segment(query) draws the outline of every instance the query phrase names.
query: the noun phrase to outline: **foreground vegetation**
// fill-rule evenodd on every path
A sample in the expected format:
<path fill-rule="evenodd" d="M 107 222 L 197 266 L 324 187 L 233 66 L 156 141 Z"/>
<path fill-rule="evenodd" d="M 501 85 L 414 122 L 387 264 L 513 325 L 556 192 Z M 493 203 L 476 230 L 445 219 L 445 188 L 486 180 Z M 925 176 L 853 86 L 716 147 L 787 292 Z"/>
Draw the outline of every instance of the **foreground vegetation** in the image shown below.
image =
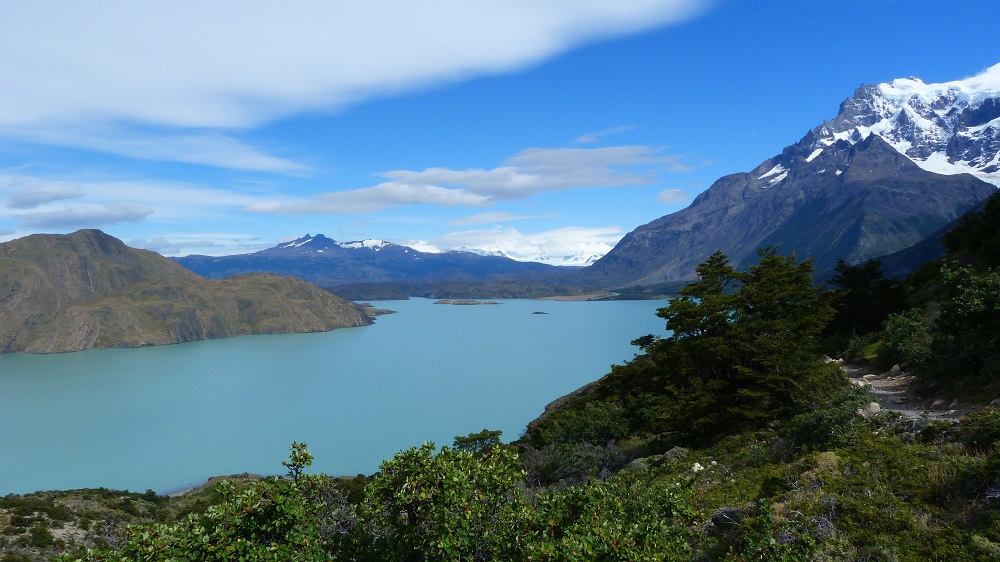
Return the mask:
<path fill-rule="evenodd" d="M 658 312 L 673 335 L 663 339 L 644 335 L 633 341 L 643 352 L 595 383 L 567 397 L 531 425 L 519 441 L 503 446 L 499 432 L 486 430 L 456 439 L 450 448 L 426 444 L 399 453 L 370 478 L 340 479 L 306 473 L 313 459 L 304 444 L 293 443 L 285 478 L 228 481 L 189 497 L 174 498 L 103 491 L 57 492 L 5 497 L 0 503 L 0 560 L 79 559 L 90 561 L 161 560 L 752 560 L 964 561 L 1000 559 L 1000 409 L 987 406 L 955 423 L 879 411 L 864 388 L 850 385 L 836 362 L 822 359 L 822 351 L 915 373 L 924 392 L 951 392 L 984 404 L 997 392 L 1000 300 L 1000 227 L 1000 199 L 994 199 L 982 214 L 968 220 L 949 237 L 950 256 L 903 281 L 883 280 L 877 262 L 857 266 L 839 265 L 830 290 L 813 285 L 811 264 L 766 248 L 748 271 L 738 272 L 718 253 L 697 268 L 700 278 Z"/>

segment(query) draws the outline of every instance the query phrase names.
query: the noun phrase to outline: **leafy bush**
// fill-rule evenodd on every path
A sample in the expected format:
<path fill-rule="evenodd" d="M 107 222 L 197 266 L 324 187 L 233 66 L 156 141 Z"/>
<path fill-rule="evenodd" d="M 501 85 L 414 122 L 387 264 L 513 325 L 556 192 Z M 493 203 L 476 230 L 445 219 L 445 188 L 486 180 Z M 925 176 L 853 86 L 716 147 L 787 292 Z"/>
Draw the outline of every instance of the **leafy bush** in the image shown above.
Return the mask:
<path fill-rule="evenodd" d="M 372 540 L 368 546 L 370 560 L 503 560 L 514 547 L 523 495 L 518 487 L 523 477 L 516 454 L 507 448 L 497 447 L 481 456 L 446 447 L 437 452 L 432 442 L 404 451 L 382 464 L 380 473 L 368 484 L 361 514 Z"/>
<path fill-rule="evenodd" d="M 582 485 L 559 492 L 544 493 L 534 501 L 520 538 L 523 549 L 523 559 L 546 561 L 639 560 L 688 561 L 692 556 L 690 541 L 693 534 L 691 530 L 696 514 L 689 504 L 690 487 L 663 479 L 647 481 L 624 477 L 617 477 L 604 482 L 592 480 Z"/>
<path fill-rule="evenodd" d="M 898 363 L 909 364 L 918 368 L 925 365 L 930 355 L 928 325 L 924 312 L 918 307 L 902 313 L 890 315 L 886 320 L 884 340 L 878 351 L 875 361 L 875 366 L 881 369 L 886 370 Z"/>
<path fill-rule="evenodd" d="M 997 446 L 1000 441 L 1000 408 L 986 407 L 980 411 L 971 414 L 961 419 L 958 437 L 961 442 L 970 447 L 980 451 L 989 451 Z"/>
<path fill-rule="evenodd" d="M 979 386 L 1000 380 L 1000 316 L 1000 270 L 990 270 L 978 272 L 966 267 L 944 267 L 942 271 L 942 279 L 947 289 L 947 298 L 942 302 L 939 315 L 932 324 L 930 349 L 931 354 L 925 362 L 927 374 L 940 379 L 957 374 L 961 382 Z"/>

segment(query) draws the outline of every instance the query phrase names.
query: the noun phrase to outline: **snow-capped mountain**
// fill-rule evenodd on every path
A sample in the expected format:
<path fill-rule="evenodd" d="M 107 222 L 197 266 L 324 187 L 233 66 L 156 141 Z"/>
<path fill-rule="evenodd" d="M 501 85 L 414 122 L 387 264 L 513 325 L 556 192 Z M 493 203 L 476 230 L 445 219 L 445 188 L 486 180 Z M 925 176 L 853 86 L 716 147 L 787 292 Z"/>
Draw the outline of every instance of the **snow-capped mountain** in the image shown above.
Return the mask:
<path fill-rule="evenodd" d="M 453 280 L 474 281 L 521 274 L 536 275 L 552 273 L 555 268 L 539 263 L 527 263 L 496 255 L 479 255 L 465 251 L 432 253 L 419 251 L 410 247 L 381 240 L 368 239 L 359 241 L 339 242 L 320 234 L 308 235 L 250 254 L 212 257 L 193 255 L 174 259 L 194 272 L 209 278 L 220 279 L 236 274 L 265 271 L 298 277 L 325 287 L 355 283 L 394 281 L 422 281 Z"/>
<path fill-rule="evenodd" d="M 592 281 L 618 286 L 688 280 L 695 277 L 695 267 L 715 251 L 722 250 L 736 265 L 745 266 L 755 261 L 757 248 L 773 244 L 802 258 L 813 257 L 818 272 L 830 271 L 838 258 L 854 264 L 902 250 L 929 236 L 996 191 L 1000 179 L 1000 71 L 1000 64 L 973 78 L 940 84 L 926 84 L 913 78 L 859 88 L 853 97 L 842 103 L 837 117 L 811 130 L 803 138 L 749 172 L 721 177 L 687 208 L 644 225 L 625 236 L 618 245 L 587 272 Z"/>
<path fill-rule="evenodd" d="M 401 249 L 406 253 L 410 248 L 394 244 L 383 240 L 367 239 L 359 241 L 343 242 L 338 242 L 321 234 L 314 236 L 307 234 L 305 236 L 288 242 L 281 243 L 266 251 L 297 249 L 302 252 L 311 252 L 322 253 L 336 248 L 347 249 L 364 249 L 376 251 L 394 247 Z"/>
<path fill-rule="evenodd" d="M 1000 63 L 977 75 L 963 80 L 928 85 L 916 78 L 896 79 L 891 82 L 864 86 L 857 89 L 853 97 L 842 103 L 838 117 L 814 129 L 811 155 L 816 155 L 839 139 L 855 143 L 874 133 L 925 170 L 942 174 L 969 173 L 1000 187 Z"/>

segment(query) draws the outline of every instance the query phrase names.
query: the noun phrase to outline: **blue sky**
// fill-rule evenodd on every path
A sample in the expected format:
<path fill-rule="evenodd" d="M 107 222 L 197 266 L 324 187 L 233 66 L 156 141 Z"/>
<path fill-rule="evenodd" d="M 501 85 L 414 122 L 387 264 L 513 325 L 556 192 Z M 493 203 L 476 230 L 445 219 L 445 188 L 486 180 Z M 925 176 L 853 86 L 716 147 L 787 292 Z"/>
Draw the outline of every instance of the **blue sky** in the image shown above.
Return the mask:
<path fill-rule="evenodd" d="M 753 168 L 834 115 L 858 85 L 914 76 L 930 83 L 962 79 L 1000 62 L 996 33 L 1000 1 L 978 0 L 945 3 L 926 0 L 509 0 L 499 1 L 183 2 L 160 3 L 47 1 L 4 4 L 0 32 L 0 241 L 40 232 L 99 228 L 131 244 L 172 255 L 252 252 L 307 233 L 322 233 L 338 240 L 384 239 L 424 249 L 484 248 L 525 259 L 605 252 L 629 230 L 682 208 L 720 176 Z"/>

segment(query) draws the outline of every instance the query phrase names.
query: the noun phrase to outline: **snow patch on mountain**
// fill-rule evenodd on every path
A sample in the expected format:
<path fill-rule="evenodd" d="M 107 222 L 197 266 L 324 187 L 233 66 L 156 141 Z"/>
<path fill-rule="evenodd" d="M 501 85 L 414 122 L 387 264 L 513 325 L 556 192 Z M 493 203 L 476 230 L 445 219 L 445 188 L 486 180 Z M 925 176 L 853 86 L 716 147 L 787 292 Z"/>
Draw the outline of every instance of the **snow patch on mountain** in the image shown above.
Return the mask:
<path fill-rule="evenodd" d="M 783 165 L 779 163 L 773 167 L 767 172 L 757 178 L 758 180 L 762 180 L 769 177 L 787 172 L 787 169 Z"/>
<path fill-rule="evenodd" d="M 361 241 L 343 242 L 338 244 L 341 248 L 350 249 L 362 249 L 366 248 L 378 251 L 389 246 L 393 245 L 392 243 L 387 241 L 374 239 L 366 239 Z"/>

